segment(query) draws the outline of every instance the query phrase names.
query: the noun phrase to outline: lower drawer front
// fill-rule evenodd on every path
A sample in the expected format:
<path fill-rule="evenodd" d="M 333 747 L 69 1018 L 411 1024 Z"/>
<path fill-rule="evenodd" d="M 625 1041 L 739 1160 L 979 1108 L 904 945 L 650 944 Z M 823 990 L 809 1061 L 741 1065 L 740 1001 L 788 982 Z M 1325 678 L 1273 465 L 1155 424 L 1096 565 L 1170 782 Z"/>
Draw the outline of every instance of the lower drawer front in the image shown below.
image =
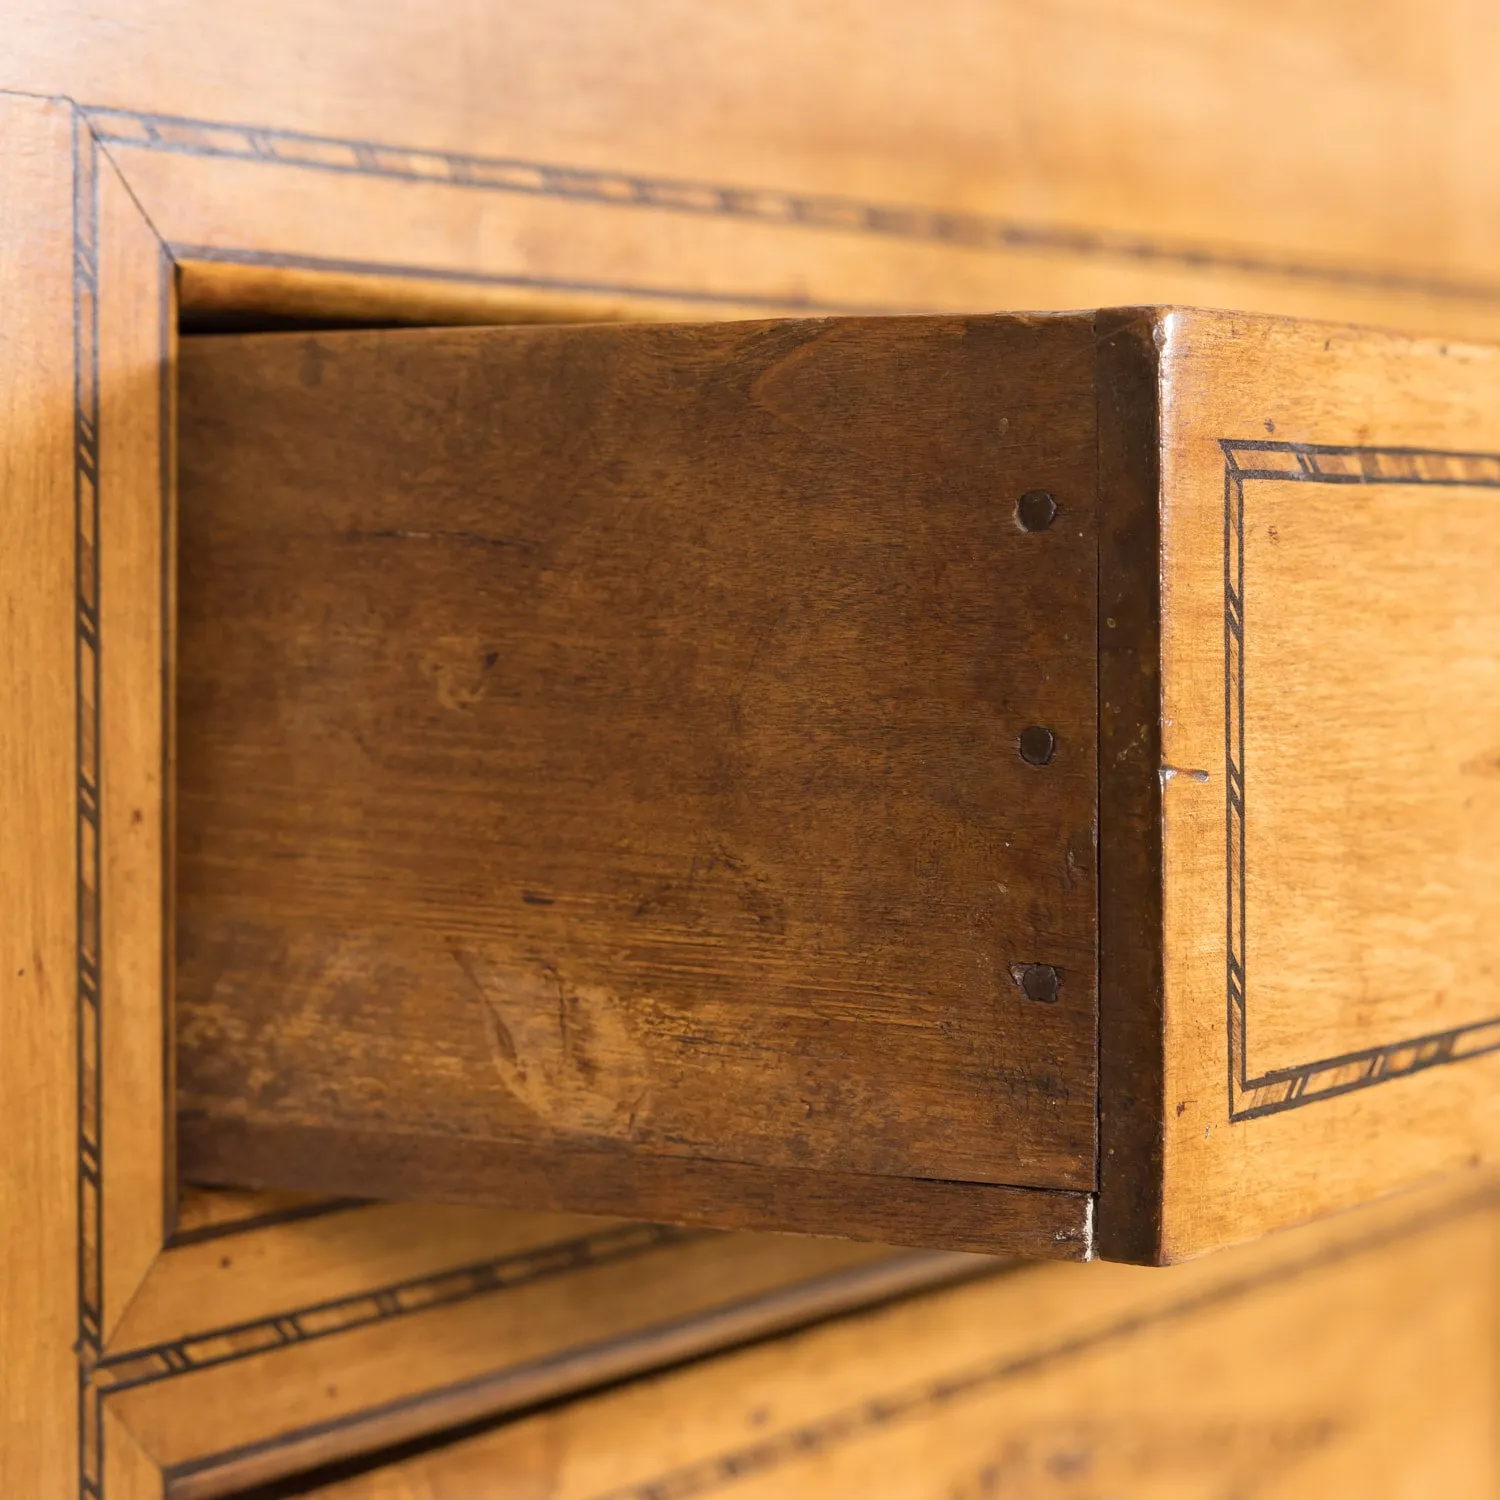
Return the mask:
<path fill-rule="evenodd" d="M 1496 1274 L 1500 1211 L 1470 1182 L 1465 1193 L 1407 1199 L 1168 1272 L 1108 1265 L 1029 1266 L 826 1325 L 512 1422 L 487 1433 L 311 1491 L 324 1500 L 462 1500 L 495 1495 L 541 1500 L 680 1500 L 709 1495 L 735 1500 L 892 1497 L 973 1500 L 995 1497 L 1423 1497 L 1487 1500 L 1496 1493 Z"/>

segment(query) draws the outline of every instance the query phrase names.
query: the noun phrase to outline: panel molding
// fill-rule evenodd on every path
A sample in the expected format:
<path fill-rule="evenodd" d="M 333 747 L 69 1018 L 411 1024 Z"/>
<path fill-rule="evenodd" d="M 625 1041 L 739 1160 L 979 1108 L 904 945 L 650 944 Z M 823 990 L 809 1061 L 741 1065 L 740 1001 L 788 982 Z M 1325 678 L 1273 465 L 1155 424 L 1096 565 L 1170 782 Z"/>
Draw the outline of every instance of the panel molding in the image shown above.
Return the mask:
<path fill-rule="evenodd" d="M 602 1228 L 593 1233 L 377 1286 L 343 1296 L 289 1307 L 258 1319 L 189 1331 L 169 1341 L 105 1353 L 94 1367 L 93 1378 L 101 1396 L 248 1358 L 272 1349 L 303 1343 L 440 1307 L 455 1307 L 471 1299 L 599 1265 L 639 1257 L 669 1245 L 705 1238 L 705 1234 L 656 1225 L 633 1223 Z"/>
<path fill-rule="evenodd" d="M 99 141 L 182 155 L 246 161 L 271 166 L 493 192 L 552 197 L 619 208 L 739 219 L 785 227 L 929 242 L 983 252 L 1021 250 L 1118 259 L 1177 267 L 1216 267 L 1242 274 L 1313 281 L 1382 291 L 1500 301 L 1500 285 L 1415 272 L 1381 270 L 1265 255 L 1251 251 L 901 203 L 799 192 L 773 187 L 644 174 L 514 157 L 487 156 L 277 128 L 273 126 L 85 105 L 82 113 Z"/>
<path fill-rule="evenodd" d="M 1410 447 L 1330 445 L 1301 442 L 1226 438 L 1219 440 L 1224 456 L 1224 671 L 1226 807 L 1226 979 L 1229 1076 L 1229 1120 L 1236 1122 L 1275 1114 L 1500 1050 L 1500 1014 L 1454 1027 L 1252 1074 L 1248 1059 L 1249 995 L 1246 946 L 1247 791 L 1245 757 L 1245 488 L 1258 481 L 1361 487 L 1384 485 L 1500 489 L 1500 455 Z"/>

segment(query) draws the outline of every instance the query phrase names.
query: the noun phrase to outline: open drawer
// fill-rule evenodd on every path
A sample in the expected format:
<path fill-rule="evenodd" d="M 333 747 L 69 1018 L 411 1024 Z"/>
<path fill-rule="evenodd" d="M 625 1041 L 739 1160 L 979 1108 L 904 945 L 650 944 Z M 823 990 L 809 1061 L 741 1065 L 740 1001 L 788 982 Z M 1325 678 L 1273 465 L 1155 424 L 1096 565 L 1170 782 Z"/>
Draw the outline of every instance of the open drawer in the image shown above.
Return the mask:
<path fill-rule="evenodd" d="M 177 1059 L 181 1166 L 200 1180 L 362 1196 L 453 1199 L 1028 1254 L 1170 1261 L 1493 1156 L 1500 1139 L 1500 691 L 1500 357 L 1488 350 L 1245 316 L 1148 309 L 1088 314 L 253 335 L 189 340 L 181 356 L 178 677 Z"/>

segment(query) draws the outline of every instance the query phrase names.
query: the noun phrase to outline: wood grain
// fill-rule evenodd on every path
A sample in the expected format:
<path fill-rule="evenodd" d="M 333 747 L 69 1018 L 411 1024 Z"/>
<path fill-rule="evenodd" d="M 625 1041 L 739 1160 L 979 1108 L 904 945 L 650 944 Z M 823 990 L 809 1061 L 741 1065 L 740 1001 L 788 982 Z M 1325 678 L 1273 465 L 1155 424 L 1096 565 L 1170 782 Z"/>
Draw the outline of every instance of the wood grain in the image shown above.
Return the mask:
<path fill-rule="evenodd" d="M 360 1200 L 318 1198 L 310 1195 L 291 1193 L 271 1193 L 237 1189 L 215 1189 L 187 1184 L 180 1187 L 174 1224 L 167 1244 L 175 1246 L 235 1235 L 250 1227 L 328 1215 L 364 1205 Z"/>
<path fill-rule="evenodd" d="M 171 1218 L 176 1179 L 171 1080 L 170 828 L 173 584 L 172 363 L 176 316 L 170 262 L 117 172 L 106 160 L 97 159 L 98 384 L 111 392 L 108 421 L 99 420 L 100 520 L 98 538 L 100 624 L 99 724 L 101 881 L 100 923 L 111 939 L 102 949 L 101 981 L 109 999 L 102 1033 L 101 1130 L 110 1143 L 111 1167 L 102 1189 L 102 1213 L 112 1226 L 102 1251 L 105 1338 L 159 1253 Z"/>
<path fill-rule="evenodd" d="M 97 1375 L 104 1407 L 153 1461 L 168 1492 L 179 1500 L 223 1495 L 332 1459 L 558 1397 L 983 1270 L 992 1263 L 965 1255 L 896 1253 L 882 1247 L 827 1240 L 697 1233 L 559 1216 L 380 1206 L 310 1221 L 298 1221 L 164 1253 Z"/>
<path fill-rule="evenodd" d="M 457 1203 L 522 1203 L 542 1209 L 616 1215 L 647 1211 L 669 1222 L 806 1234 L 837 1233 L 861 1240 L 985 1253 L 1081 1260 L 1093 1253 L 1093 1195 L 1088 1193 L 749 1165 L 714 1157 L 659 1157 L 579 1145 L 550 1157 L 530 1147 L 522 1160 L 505 1160 L 488 1141 L 324 1125 L 286 1126 L 228 1116 L 222 1119 L 187 1116 L 183 1157 L 190 1172 L 262 1182 L 287 1182 L 323 1194 L 377 1177 L 381 1192 L 403 1202 L 424 1198 Z"/>
<path fill-rule="evenodd" d="M 372 1204 L 319 1216 L 254 1222 L 232 1234 L 176 1245 L 162 1252 L 114 1335 L 110 1348 L 112 1360 L 174 1341 L 190 1330 L 201 1339 L 203 1330 L 266 1322 L 290 1305 L 317 1306 L 362 1297 L 381 1287 L 428 1281 L 454 1267 L 531 1254 L 546 1246 L 574 1241 L 615 1224 L 568 1215 L 503 1213 L 462 1207 L 428 1205 L 418 1212 L 396 1204 Z"/>
<path fill-rule="evenodd" d="M 79 1225 L 77 1215 L 77 942 L 75 615 L 73 448 L 72 124 L 69 110 L 48 102 L 0 98 L 0 292 L 7 312 L 0 350 L 0 508 L 7 545 L 0 549 L 0 593 L 6 604 L 0 637 L 0 911 L 0 989 L 6 1021 L 0 1057 L 0 1328 L 0 1492 L 66 1494 L 76 1466 Z"/>
<path fill-rule="evenodd" d="M 183 328 L 191 333 L 313 328 L 490 325 L 494 324 L 627 321 L 631 322 L 765 316 L 765 303 L 749 298 L 742 304 L 705 305 L 702 299 L 569 289 L 565 286 L 530 288 L 509 284 L 488 285 L 480 281 L 447 281 L 427 275 L 261 264 L 257 259 L 220 261 L 185 259 L 178 266 Z"/>
<path fill-rule="evenodd" d="M 115 1500 L 161 1500 L 163 1491 L 161 1470 L 150 1455 L 143 1449 L 133 1432 L 113 1411 L 106 1411 L 102 1418 L 103 1450 L 104 1456 L 101 1488 Z"/>
<path fill-rule="evenodd" d="M 1496 21 L 1458 0 L 1316 3 L 1269 12 L 1245 0 L 1217 0 L 1184 13 L 1148 0 L 1042 0 L 1020 8 L 943 0 L 915 21 L 897 6 L 779 6 L 747 16 L 691 11 L 662 0 L 613 16 L 579 0 L 472 15 L 400 0 L 367 25 L 342 0 L 243 8 L 172 0 L 28 4 L 9 7 L 0 36 L 0 85 L 152 117 L 159 125 L 118 117 L 111 148 L 163 237 L 205 274 L 247 256 L 272 270 L 427 276 L 423 297 L 460 285 L 479 300 L 684 295 L 843 311 L 1105 306 L 1164 301 L 1371 322 L 1471 337 L 1500 326 L 1494 232 L 1500 204 L 1487 142 L 1495 114 L 1486 64 Z"/>
<path fill-rule="evenodd" d="M 884 1178 L 922 1241 L 940 1232 L 959 1182 L 1088 1191 L 1094 1186 L 1094 455 L 1091 321 L 1060 318 L 708 325 L 684 328 L 361 334 L 204 340 L 183 352 L 179 1063 L 186 1162 L 223 1180 L 366 1194 L 449 1195 L 745 1224 L 780 1175 L 771 1227 L 908 1233 L 879 1203 Z M 983 1194 L 949 1243 L 977 1249 L 983 1223 L 1012 1219 L 1005 1194 Z M 1056 495 L 1060 520 L 1045 533 L 1018 526 L 1017 498 L 1031 488 Z M 1028 1000 L 1015 975 L 1033 962 L 1062 974 L 1057 1004 Z M 1016 744 L 1031 723 L 1057 737 L 1050 765 L 1026 764 Z"/>
<path fill-rule="evenodd" d="M 1495 1340 L 1497 1215 L 1490 1195 L 1488 1208 L 1406 1204 L 1267 1242 L 1167 1274 L 1119 1266 L 1029 1268 L 810 1331 L 511 1422 L 483 1435 L 305 1492 L 325 1500 L 453 1500 L 502 1486 L 506 1495 L 637 1500 L 656 1495 L 981 1497 L 1011 1493 L 1046 1495 L 1250 1493 L 1288 1500 L 1349 1493 L 1382 1497 L 1428 1494 L 1487 1500 L 1500 1473 L 1493 1414 L 1499 1388 Z"/>
<path fill-rule="evenodd" d="M 1495 644 L 1500 620 L 1491 584 L 1500 550 L 1500 356 L 1492 349 L 1226 315 L 1173 313 L 1163 316 L 1162 709 L 1164 764 L 1177 770 L 1163 785 L 1166 1117 L 1163 1254 L 1189 1254 L 1485 1159 L 1500 1151 L 1500 1027 L 1494 981 L 1500 962 L 1494 895 L 1500 808 Z"/>
<path fill-rule="evenodd" d="M 1099 1188 L 1095 1250 L 1106 1259 L 1138 1262 L 1155 1260 L 1160 1242 L 1165 1098 L 1163 1043 L 1163 984 L 1161 828 L 1160 534 L 1159 523 L 1161 398 L 1157 319 L 1144 309 L 1098 318 L 1099 592 L 1097 619 L 1099 694 L 1100 834 Z"/>
<path fill-rule="evenodd" d="M 1188 12 L 1126 0 L 995 9 L 949 0 L 912 23 L 893 10 L 828 6 L 737 15 L 648 3 L 616 16 L 517 4 L 477 19 L 442 6 L 386 5 L 376 26 L 341 0 L 247 8 L 206 0 L 9 5 L 0 19 L 0 89 L 6 142 L 0 189 L 5 341 L 0 355 L 7 597 L 17 609 L 1 634 L 5 941 L 27 950 L 0 971 L 10 1025 L 0 1063 L 0 1206 L 32 1232 L 0 1237 L 0 1490 L 66 1493 L 77 1398 L 77 1064 L 65 946 L 76 932 L 67 731 L 58 686 L 74 669 L 61 612 L 69 605 L 73 370 L 70 124 L 63 97 L 85 106 L 126 186 L 170 249 L 191 318 L 348 321 L 715 317 L 855 304 L 894 310 L 1194 302 L 1479 337 L 1499 330 L 1488 16 L 1451 0 L 1417 9 L 1396 0 L 1353 8 L 1339 0 L 1271 10 L 1226 0 Z M 157 992 L 114 987 L 107 1116 L 105 1299 L 119 1309 L 171 1184 L 151 1182 L 162 1079 L 150 1068 Z M 145 387 L 121 387 L 104 348 L 99 413 L 104 443 L 137 429 Z M 129 906 L 116 883 L 105 957 L 133 975 L 157 933 L 119 925 Z M 102 326 L 147 327 L 111 299 L 150 301 L 159 289 L 108 272 L 116 251 L 105 238 Z M 235 1254 L 247 1299 L 265 1297 L 253 1255 Z M 1386 1143 L 1400 1123 L 1362 1116 L 1352 1124 Z M 1201 1207 L 1230 1180 L 1202 1176 Z M 1416 1158 L 1440 1158 L 1427 1122 Z M 186 1403 L 176 1420 L 191 1433 L 199 1413 Z M 128 529 L 138 511 L 105 516 Z M 142 770 L 105 764 L 127 782 Z"/>
<path fill-rule="evenodd" d="M 67 106 L 0 98 L 5 165 L 0 171 L 0 282 L 8 307 L 0 370 L 6 535 L 1 738 L 3 811 L 7 1041 L 0 1053 L 0 1218 L 0 1491 L 84 1496 L 209 1495 L 327 1457 L 560 1393 L 973 1270 L 971 1261 L 820 1241 L 685 1239 L 626 1225 L 419 1208 L 340 1209 L 222 1192 L 189 1194 L 174 1216 L 163 951 L 166 757 L 171 741 L 164 644 L 169 620 L 173 272 L 126 188 Z M 101 975 L 97 1008 L 79 990 L 79 943 Z"/>
<path fill-rule="evenodd" d="M 1175 1260 L 1492 1157 L 1500 1138 L 1495 924 L 1487 918 L 1498 820 L 1490 589 L 1500 442 L 1485 436 L 1493 351 L 1264 320 L 1148 310 L 1050 322 L 899 320 L 207 342 L 188 469 L 202 530 L 185 643 L 192 686 L 184 918 L 186 1158 L 197 1172 L 280 1188 L 454 1198 L 1011 1251 L 1089 1249 L 1086 1203 L 1011 1189 L 1091 1190 L 1095 1165 L 993 1110 L 981 1078 L 942 1047 L 988 1035 L 990 1077 L 1062 1078 L 1049 1127 L 1090 1112 L 1096 1074 L 1087 1031 L 1063 1053 L 1044 1026 L 1088 1021 L 1066 998 L 1092 937 L 1092 871 L 1077 856 L 1088 793 L 1050 775 L 1096 764 L 1067 746 L 1098 733 L 1103 844 L 1102 1253 Z M 888 512 L 854 512 L 881 550 L 840 552 L 838 522 L 791 530 L 809 573 L 782 546 L 780 500 L 827 494 L 838 464 L 878 455 L 924 496 L 919 446 L 978 404 L 926 368 L 934 334 L 963 327 L 1068 335 L 1047 437 L 989 467 L 998 415 L 955 431 L 939 484 L 966 524 L 946 531 L 924 498 L 919 551 Z M 1097 617 L 1088 617 L 1089 559 L 1018 585 L 1029 535 L 967 497 L 1015 493 L 1063 459 L 1079 466 L 1045 482 L 1063 498 L 1106 491 Z M 1063 913 L 1075 936 L 1057 1009 L 969 983 L 1055 941 Z M 876 336 L 935 405 L 834 361 L 837 407 L 817 382 L 825 344 L 845 352 Z M 444 362 L 491 345 L 517 372 L 499 414 L 458 387 Z M 992 791 L 990 877 L 969 816 L 938 825 L 935 777 Z M 912 787 L 928 844 L 880 843 L 870 812 Z M 754 532 L 720 529 L 700 499 L 758 462 L 771 486 L 733 492 Z M 1038 778 L 1013 749 L 1026 719 L 1056 726 L 1064 753 Z M 323 399 L 397 432 L 403 380 L 420 393 L 415 436 L 342 430 Z M 757 416 L 694 395 L 735 365 Z M 461 980 L 487 994 L 499 1041 L 485 1049 Z M 664 411 L 683 410 L 708 458 L 685 461 Z M 1007 344 L 994 379 L 1047 389 Z M 1027 645 L 972 595 L 1013 597 Z M 564 552 L 532 521 L 544 494 L 568 535 Z M 948 743 L 922 738 L 934 684 Z M 642 860 L 677 842 L 687 878 Z M 987 877 L 1003 897 L 976 926 L 975 893 Z M 584 687 L 583 707 L 560 711 L 560 681 Z M 867 615 L 851 600 L 873 579 L 884 596 Z M 873 681 L 879 714 L 849 716 Z M 795 411 L 794 438 L 760 420 Z M 1093 726 L 1095 641 L 1104 717 Z M 644 426 L 620 414 L 650 392 Z M 795 367 L 796 403 L 775 394 Z"/>

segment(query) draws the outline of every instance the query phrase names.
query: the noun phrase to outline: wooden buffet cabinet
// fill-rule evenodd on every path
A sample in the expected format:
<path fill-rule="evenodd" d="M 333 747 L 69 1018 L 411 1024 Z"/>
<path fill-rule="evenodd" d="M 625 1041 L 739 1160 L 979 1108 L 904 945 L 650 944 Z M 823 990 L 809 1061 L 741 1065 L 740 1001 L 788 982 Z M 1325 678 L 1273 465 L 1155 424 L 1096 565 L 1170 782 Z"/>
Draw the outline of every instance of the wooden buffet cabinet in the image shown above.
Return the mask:
<path fill-rule="evenodd" d="M 1137 0 L 897 8 L 821 3 L 712 15 L 670 5 L 236 7 L 119 0 L 101 7 L 14 6 L 0 21 L 0 579 L 0 945 L 0 1495 L 433 1497 L 1492 1494 L 1500 1481 L 1495 1159 L 1500 1152 L 1500 593 L 1500 272 L 1486 53 L 1500 24 L 1452 5 L 1165 8 Z"/>

